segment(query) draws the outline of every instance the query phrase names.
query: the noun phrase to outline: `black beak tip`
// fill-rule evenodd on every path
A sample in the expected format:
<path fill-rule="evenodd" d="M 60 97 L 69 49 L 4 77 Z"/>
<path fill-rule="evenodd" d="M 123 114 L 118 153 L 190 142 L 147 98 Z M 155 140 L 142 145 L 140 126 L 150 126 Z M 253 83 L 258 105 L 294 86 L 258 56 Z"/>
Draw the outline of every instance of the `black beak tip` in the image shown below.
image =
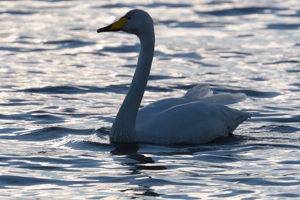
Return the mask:
<path fill-rule="evenodd" d="M 106 32 L 112 32 L 121 31 L 122 29 L 123 28 L 117 29 L 112 29 L 112 26 L 110 25 L 102 28 L 99 28 L 97 31 L 97 33 Z"/>
<path fill-rule="evenodd" d="M 111 29 L 111 25 L 101 28 L 100 27 L 97 31 L 97 33 L 106 32 L 113 31 Z"/>

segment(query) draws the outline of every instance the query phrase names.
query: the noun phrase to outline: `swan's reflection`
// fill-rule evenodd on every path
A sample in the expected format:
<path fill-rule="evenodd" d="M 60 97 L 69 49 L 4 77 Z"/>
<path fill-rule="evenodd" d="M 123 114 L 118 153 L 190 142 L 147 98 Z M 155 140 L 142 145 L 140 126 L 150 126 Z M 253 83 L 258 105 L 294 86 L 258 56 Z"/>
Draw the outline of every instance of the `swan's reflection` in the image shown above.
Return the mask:
<path fill-rule="evenodd" d="M 110 152 L 112 155 L 117 156 L 125 156 L 123 157 L 128 158 L 131 160 L 138 161 L 136 162 L 130 162 L 126 159 L 125 158 L 121 165 L 126 165 L 130 167 L 129 171 L 131 171 L 130 175 L 138 175 L 136 174 L 146 175 L 146 177 L 142 179 L 144 180 L 142 181 L 136 181 L 139 183 L 132 182 L 132 184 L 136 184 L 140 187 L 139 188 L 138 190 L 135 186 L 131 189 L 127 189 L 122 191 L 123 192 L 130 190 L 136 192 L 140 195 L 151 196 L 160 196 L 159 194 L 153 191 L 149 185 L 149 181 L 150 183 L 152 178 L 150 174 L 145 174 L 145 172 L 140 171 L 143 170 L 163 170 L 168 169 L 164 166 L 154 165 L 150 165 L 156 162 L 150 157 L 138 153 L 139 147 L 137 144 L 116 144 L 114 150 Z M 141 190 L 145 191 L 141 195 Z"/>

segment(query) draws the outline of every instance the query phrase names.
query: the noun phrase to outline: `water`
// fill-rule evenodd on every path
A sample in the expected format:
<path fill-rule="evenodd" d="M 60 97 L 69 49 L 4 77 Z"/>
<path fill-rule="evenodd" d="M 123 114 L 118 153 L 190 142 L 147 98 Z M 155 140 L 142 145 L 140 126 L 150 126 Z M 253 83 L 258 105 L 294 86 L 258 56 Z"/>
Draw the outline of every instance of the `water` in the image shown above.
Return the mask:
<path fill-rule="evenodd" d="M 300 139 L 300 55 L 300 6 L 299 1 L 289 0 L 242 1 L 238 0 L 220 1 L 134 1 L 57 1 L 29 0 L 25 1 L 0 1 L 0 72 L 0 148 L 0 199 L 151 199 L 155 198 L 172 199 L 300 199 Z M 210 144 L 189 146 L 117 145 L 109 144 L 107 135 L 98 128 L 110 126 L 128 88 L 135 65 L 139 42 L 134 36 L 123 33 L 96 34 L 96 30 L 123 15 L 132 8 L 146 9 L 154 18 L 156 29 L 156 53 L 149 83 L 142 105 L 167 97 L 182 96 L 187 89 L 199 83 L 210 83 L 215 92 L 242 92 L 248 95 L 248 100 L 232 106 L 253 113 L 252 118 L 241 125 L 235 132 L 236 136 L 220 140 Z"/>

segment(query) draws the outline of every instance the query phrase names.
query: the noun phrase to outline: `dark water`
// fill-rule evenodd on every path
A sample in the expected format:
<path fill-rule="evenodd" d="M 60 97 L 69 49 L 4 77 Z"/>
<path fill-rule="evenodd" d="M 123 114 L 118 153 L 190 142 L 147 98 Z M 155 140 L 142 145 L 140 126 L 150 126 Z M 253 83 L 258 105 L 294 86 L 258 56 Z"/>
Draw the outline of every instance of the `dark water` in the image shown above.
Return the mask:
<path fill-rule="evenodd" d="M 300 37 L 300 1 L 277 1 L 273 0 L 256 2 L 248 1 L 153 1 L 142 3 L 138 1 L 51 1 L 0 1 L 0 96 L 0 199 L 152 199 L 156 198 L 177 199 L 300 199 L 300 194 Z M 186 90 L 199 83 L 210 83 L 215 92 L 243 92 L 248 96 L 248 100 L 232 106 L 253 113 L 252 118 L 240 126 L 235 132 L 236 136 L 222 139 L 206 145 L 182 146 L 128 145 L 109 145 L 107 134 L 99 127 L 110 126 L 128 88 L 135 65 L 139 46 L 136 37 L 126 34 L 97 34 L 95 30 L 123 15 L 132 8 L 140 8 L 148 11 L 154 18 L 156 29 L 156 52 L 153 66 L 143 105 L 167 97 L 181 96 Z"/>

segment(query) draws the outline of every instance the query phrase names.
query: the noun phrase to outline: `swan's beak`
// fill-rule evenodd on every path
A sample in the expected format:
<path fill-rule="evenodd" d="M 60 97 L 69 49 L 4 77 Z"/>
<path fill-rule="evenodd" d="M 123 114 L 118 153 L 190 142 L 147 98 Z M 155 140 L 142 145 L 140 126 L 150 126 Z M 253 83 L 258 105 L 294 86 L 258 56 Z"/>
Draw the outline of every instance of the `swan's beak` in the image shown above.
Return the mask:
<path fill-rule="evenodd" d="M 127 20 L 127 18 L 125 17 L 120 18 L 118 21 L 117 21 L 108 26 L 101 28 L 97 30 L 97 33 L 104 32 L 119 31 L 123 29 L 123 27 L 125 24 Z"/>

